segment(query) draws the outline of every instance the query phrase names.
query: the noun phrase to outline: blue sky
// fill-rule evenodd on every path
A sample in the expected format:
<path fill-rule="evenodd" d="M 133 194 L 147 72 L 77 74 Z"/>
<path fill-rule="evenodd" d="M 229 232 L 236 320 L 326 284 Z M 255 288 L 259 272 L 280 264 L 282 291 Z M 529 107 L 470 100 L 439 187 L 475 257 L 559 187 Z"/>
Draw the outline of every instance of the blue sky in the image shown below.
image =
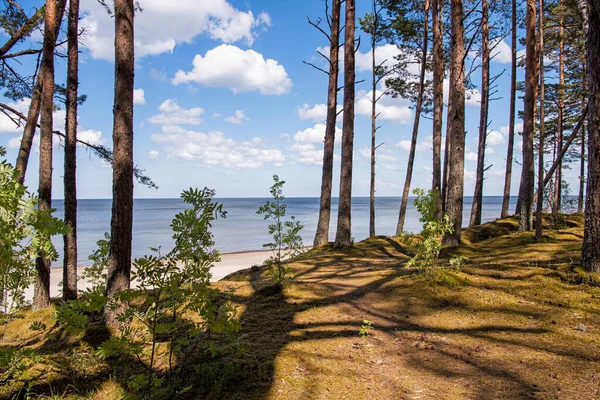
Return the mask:
<path fill-rule="evenodd" d="M 327 76 L 303 64 L 302 60 L 322 63 L 314 50 L 327 45 L 325 37 L 307 23 L 307 16 L 316 19 L 324 14 L 323 0 L 290 1 L 184 0 L 169 2 L 162 0 L 140 0 L 144 12 L 136 14 L 136 52 L 135 161 L 159 186 L 158 191 L 136 184 L 135 197 L 176 197 L 186 188 L 207 186 L 215 189 L 219 197 L 267 197 L 273 173 L 287 181 L 287 196 L 318 196 L 320 192 L 323 127 L 327 85 Z M 81 0 L 83 34 L 80 70 L 80 93 L 88 94 L 88 101 L 79 109 L 79 138 L 111 147 L 114 65 L 113 60 L 113 20 L 95 0 Z M 407 100 L 386 98 L 378 105 L 381 113 L 378 143 L 385 143 L 378 151 L 377 196 L 399 196 L 404 181 L 413 113 Z M 492 65 L 492 75 L 507 70 L 498 82 L 498 93 L 490 108 L 490 129 L 486 165 L 493 165 L 486 175 L 484 195 L 502 194 L 508 124 L 508 103 L 510 48 L 501 42 Z M 355 196 L 368 195 L 369 182 L 370 104 L 370 50 L 366 34 L 358 32 L 364 37 L 357 58 L 357 79 L 366 79 L 357 88 L 357 109 L 355 137 L 355 164 L 353 190 Z M 78 159 L 78 194 L 80 198 L 111 198 L 111 169 L 80 147 Z M 477 134 L 479 122 L 479 106 L 476 92 L 467 105 L 467 156 L 465 175 L 465 195 L 472 195 L 476 165 Z M 412 187 L 429 187 L 431 180 L 431 120 L 422 118 Z M 15 160 L 20 131 L 0 115 L 0 145 L 7 147 L 9 160 Z M 55 149 L 53 196 L 62 199 L 62 146 Z M 37 187 L 38 151 L 31 157 L 27 183 L 32 189 Z M 390 59 L 397 50 L 391 44 L 375 49 L 381 60 Z M 65 81 L 66 59 L 57 61 L 57 81 Z M 360 17 L 369 11 L 369 1 L 357 1 L 357 13 Z M 512 192 L 517 194 L 521 168 L 515 164 Z M 55 128 L 64 129 L 64 110 L 55 113 Z M 335 163 L 334 196 L 338 189 L 339 165 Z M 573 187 L 578 179 L 574 169 L 566 174 Z M 520 160 L 520 137 L 514 150 Z M 28 101 L 14 105 L 26 111 Z M 478 85 L 480 72 L 473 74 L 473 82 Z M 27 6 L 39 6 L 43 1 L 30 1 Z M 41 39 L 38 33 L 31 40 Z"/>

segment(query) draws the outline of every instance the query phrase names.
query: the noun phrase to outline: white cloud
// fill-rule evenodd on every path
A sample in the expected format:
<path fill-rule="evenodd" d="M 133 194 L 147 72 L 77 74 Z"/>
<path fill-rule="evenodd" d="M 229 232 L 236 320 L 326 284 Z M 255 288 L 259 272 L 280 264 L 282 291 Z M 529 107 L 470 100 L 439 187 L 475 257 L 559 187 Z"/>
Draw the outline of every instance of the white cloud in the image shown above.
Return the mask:
<path fill-rule="evenodd" d="M 311 120 L 315 122 L 321 122 L 326 120 L 327 114 L 327 104 L 316 104 L 311 108 L 308 104 L 304 104 L 302 107 L 298 107 L 297 111 L 300 119 L 303 120 Z"/>
<path fill-rule="evenodd" d="M 302 131 L 298 131 L 294 136 L 294 140 L 298 143 L 305 144 L 316 144 L 323 143 L 324 141 L 326 126 L 325 124 L 316 124 L 314 127 L 306 129 Z M 339 142 L 342 134 L 342 130 L 336 126 L 336 142 Z"/>
<path fill-rule="evenodd" d="M 471 161 L 476 162 L 478 158 L 478 157 L 477 153 L 470 151 L 466 153 L 466 159 L 467 161 Z"/>
<path fill-rule="evenodd" d="M 238 125 L 241 125 L 243 121 L 248 120 L 249 120 L 249 118 L 245 116 L 244 111 L 242 110 L 236 110 L 235 114 L 232 116 L 226 117 L 225 120 L 230 123 Z"/>
<path fill-rule="evenodd" d="M 202 108 L 183 109 L 173 99 L 167 99 L 158 107 L 161 113 L 153 116 L 149 119 L 150 123 L 158 125 L 180 125 L 184 124 L 189 125 L 198 125 L 202 123 L 202 120 L 198 117 L 205 112 Z"/>
<path fill-rule="evenodd" d="M 237 94 L 256 90 L 265 95 L 282 95 L 288 93 L 292 86 L 292 82 L 283 66 L 273 59 L 266 59 L 259 53 L 253 50 L 243 50 L 233 45 L 221 45 L 208 51 L 204 57 L 198 54 L 194 57 L 193 68 L 190 72 L 178 71 L 172 81 L 173 85 L 194 82 L 211 87 L 225 87 Z"/>
<path fill-rule="evenodd" d="M 491 48 L 491 56 L 493 61 L 504 64 L 512 62 L 512 51 L 510 46 L 502 39 L 497 38 L 492 40 L 490 44 Z"/>
<path fill-rule="evenodd" d="M 219 118 L 223 116 L 221 115 L 223 114 L 216 112 L 212 114 L 213 119 L 214 118 Z"/>
<path fill-rule="evenodd" d="M 433 139 L 432 135 L 428 135 L 430 136 L 425 137 L 423 141 L 417 144 L 415 149 L 417 152 L 430 151 L 433 147 Z M 396 148 L 397 148 L 406 152 L 410 152 L 411 141 L 405 140 L 400 142 L 396 144 Z M 442 147 L 445 141 L 442 139 Z"/>
<path fill-rule="evenodd" d="M 492 130 L 488 132 L 487 137 L 486 143 L 491 146 L 493 146 L 500 145 L 505 143 L 504 137 L 500 132 L 493 130 Z"/>
<path fill-rule="evenodd" d="M 148 154 L 148 158 L 151 160 L 159 160 L 160 158 L 160 152 L 155 150 L 151 150 Z"/>
<path fill-rule="evenodd" d="M 179 0 L 171 2 L 163 0 L 144 0 L 142 4 L 143 12 L 136 13 L 135 26 L 135 47 L 136 57 L 172 52 L 177 44 L 190 43 L 199 35 L 204 34 L 214 40 L 219 40 L 225 43 L 231 43 L 242 41 L 251 46 L 257 35 L 256 30 L 265 29 L 271 25 L 271 18 L 267 13 L 261 13 L 255 17 L 252 11 L 242 11 L 235 8 L 226 0 Z M 86 30 L 82 40 L 84 46 L 88 48 L 93 58 L 112 60 L 114 56 L 114 20 L 98 2 L 92 0 L 82 2 L 82 19 L 79 25 Z"/>
<path fill-rule="evenodd" d="M 20 126 L 18 125 L 10 118 L 3 113 L 0 113 L 0 133 L 15 134 L 22 133 L 23 129 L 25 123 L 23 121 Z M 7 105 L 23 114 L 27 115 L 30 103 L 30 99 L 23 99 L 19 101 L 14 103 L 8 103 Z"/>
<path fill-rule="evenodd" d="M 523 131 L 523 125 L 522 121 L 519 123 L 515 124 L 514 129 L 516 134 Z M 502 126 L 499 130 L 503 135 L 508 136 L 509 132 L 509 125 L 505 125 L 507 126 Z"/>
<path fill-rule="evenodd" d="M 412 123 L 413 117 L 413 113 L 410 107 L 410 101 L 400 98 L 394 98 L 384 94 L 377 103 L 376 108 L 377 115 L 379 113 L 378 119 L 390 121 L 397 124 L 407 124 Z M 356 107 L 356 113 L 370 118 L 372 113 L 372 92 L 361 91 L 357 93 Z M 383 92 L 377 89 L 376 93 L 376 97 L 380 97 Z"/>
<path fill-rule="evenodd" d="M 145 105 L 146 103 L 145 97 L 145 93 L 144 89 L 135 89 L 134 92 L 134 104 Z"/>
<path fill-rule="evenodd" d="M 292 157 L 293 161 L 306 165 L 322 165 L 323 155 L 323 146 L 326 128 L 325 124 L 315 124 L 313 128 L 308 128 L 302 131 L 298 131 L 293 137 L 294 143 L 289 149 L 295 153 Z M 339 144 L 342 134 L 341 129 L 336 126 L 336 137 L 335 142 Z"/>
<path fill-rule="evenodd" d="M 154 134 L 150 137 L 155 143 L 163 145 L 163 150 L 170 158 L 178 160 L 197 161 L 202 167 L 215 167 L 231 169 L 254 169 L 259 168 L 266 164 L 270 164 L 276 167 L 281 166 L 285 159 L 281 151 L 276 149 L 266 149 L 263 144 L 261 138 L 256 137 L 249 141 L 238 141 L 228 138 L 221 132 L 216 131 L 205 133 L 187 130 L 177 126 L 163 126 L 161 133 Z"/>
<path fill-rule="evenodd" d="M 102 137 L 102 132 L 97 130 L 85 130 L 78 127 L 77 138 L 80 140 L 88 143 L 92 145 L 102 145 L 106 142 Z M 84 145 L 79 145 L 82 146 Z"/>
<path fill-rule="evenodd" d="M 465 92 L 465 103 L 466 105 L 475 106 L 480 106 L 481 104 L 481 94 L 479 90 L 475 89 L 467 89 Z"/>

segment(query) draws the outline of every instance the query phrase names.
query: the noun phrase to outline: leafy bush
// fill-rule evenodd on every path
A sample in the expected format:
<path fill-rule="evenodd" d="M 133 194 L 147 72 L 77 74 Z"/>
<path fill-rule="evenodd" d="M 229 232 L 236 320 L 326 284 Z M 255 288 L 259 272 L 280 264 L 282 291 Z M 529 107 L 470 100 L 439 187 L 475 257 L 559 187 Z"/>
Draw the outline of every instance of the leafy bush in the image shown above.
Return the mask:
<path fill-rule="evenodd" d="M 241 325 L 234 318 L 236 310 L 219 290 L 210 287 L 210 267 L 220 260 L 220 253 L 212 248 L 215 244 L 210 230 L 212 222 L 218 217 L 225 218 L 226 214 L 221 205 L 213 202 L 214 191 L 206 188 L 201 191 L 193 189 L 183 192 L 181 197 L 190 207 L 177 214 L 171 224 L 175 246 L 171 251 L 163 255 L 159 249 L 151 249 L 152 254 L 135 260 L 131 278 L 137 287 L 122 292 L 118 299 L 107 299 L 100 285 L 87 291 L 81 300 L 71 301 L 59 307 L 57 315 L 59 320 L 76 329 L 86 328 L 90 322 L 88 315 L 99 311 L 104 307 L 116 307 L 118 303 L 126 305 L 125 310 L 118 318 L 122 328 L 108 340 L 101 344 L 96 353 L 100 358 L 106 359 L 126 355 L 137 359 L 144 367 L 144 372 L 134 374 L 128 379 L 131 393 L 147 398 L 170 398 L 183 390 L 191 364 L 204 349 L 211 356 L 241 350 L 236 337 Z M 107 262 L 105 241 L 99 241 L 99 249 L 93 254 L 95 265 L 90 278 L 95 282 L 99 282 Z"/>
<path fill-rule="evenodd" d="M 52 216 L 54 210 L 46 211 L 37 210 L 37 198 L 28 192 L 26 187 L 17 181 L 15 169 L 4 159 L 5 149 L 0 147 L 0 206 L 0 306 L 4 312 L 4 318 L 8 318 L 8 313 L 24 305 L 24 290 L 31 285 L 35 276 L 35 259 L 39 255 L 51 260 L 55 260 L 59 257 L 50 239 L 54 235 L 67 233 L 68 229 L 64 222 Z"/>
<path fill-rule="evenodd" d="M 419 219 L 423 224 L 423 228 L 420 235 L 412 235 L 404 233 L 401 237 L 404 244 L 414 256 L 406 263 L 407 267 L 416 267 L 425 270 L 430 270 L 436 267 L 436 263 L 442 247 L 441 240 L 444 234 L 453 232 L 453 226 L 447 214 L 440 219 L 436 218 L 435 207 L 438 197 L 437 191 L 429 191 L 426 193 L 423 189 L 417 188 L 413 192 L 417 197 L 414 201 L 415 206 L 421 215 Z"/>
<path fill-rule="evenodd" d="M 283 264 L 283 260 L 300 254 L 302 250 L 302 239 L 299 233 L 304 226 L 291 215 L 290 220 L 284 221 L 286 213 L 287 207 L 283 193 L 283 187 L 286 181 L 281 181 L 277 175 L 273 175 L 274 184 L 270 187 L 270 192 L 273 197 L 273 201 L 268 201 L 258 209 L 257 214 L 263 215 L 265 220 L 269 219 L 273 221 L 268 226 L 268 232 L 273 238 L 272 242 L 263 244 L 263 247 L 271 249 L 273 254 L 270 258 L 265 261 L 276 285 L 285 285 L 288 279 L 294 278 L 291 276 L 292 270 Z"/>

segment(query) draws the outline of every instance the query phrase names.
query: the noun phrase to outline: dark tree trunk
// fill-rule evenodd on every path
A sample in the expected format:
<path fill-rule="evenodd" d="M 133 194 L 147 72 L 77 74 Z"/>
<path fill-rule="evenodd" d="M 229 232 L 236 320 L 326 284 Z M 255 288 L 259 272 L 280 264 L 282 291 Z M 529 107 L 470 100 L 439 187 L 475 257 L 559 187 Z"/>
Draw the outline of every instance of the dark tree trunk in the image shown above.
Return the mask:
<path fill-rule="evenodd" d="M 23 184 L 25 180 L 26 172 L 33 142 L 39 118 L 42 99 L 42 88 L 44 72 L 44 65 L 42 61 L 35 83 L 25 125 L 15 166 L 18 176 L 19 183 Z M 58 37 L 60 27 L 63 13 L 61 12 L 56 15 L 54 36 Z M 57 0 L 57 9 L 64 10 L 66 0 Z"/>
<path fill-rule="evenodd" d="M 39 197 L 38 210 L 49 211 L 51 207 L 52 191 L 52 157 L 53 145 L 52 141 L 53 123 L 54 68 L 54 52 L 57 36 L 56 24 L 61 20 L 56 16 L 64 11 L 58 8 L 56 0 L 46 0 L 42 68 L 43 74 L 41 78 L 42 83 L 40 145 L 39 180 L 39 186 L 38 193 Z M 50 260 L 40 254 L 36 260 L 36 267 L 37 273 L 34 288 L 34 295 L 32 304 L 33 310 L 49 307 L 50 297 Z"/>
<path fill-rule="evenodd" d="M 597 60 L 600 60 L 600 4 L 596 1 L 588 1 L 588 26 L 586 43 L 587 49 L 587 66 L 589 98 L 588 143 L 588 169 L 585 211 L 584 238 L 583 243 L 581 264 L 588 272 L 600 272 L 600 146 L 600 64 Z"/>
<path fill-rule="evenodd" d="M 115 31 L 115 78 L 113 138 L 114 153 L 113 172 L 113 196 L 111 226 L 110 257 L 108 270 L 106 291 L 108 296 L 113 297 L 130 287 L 133 208 L 133 105 L 134 79 L 134 0 L 114 0 Z M 105 311 L 105 321 L 108 326 L 118 326 L 117 318 L 123 309 Z"/>
<path fill-rule="evenodd" d="M 557 135 L 556 139 L 557 145 L 557 153 L 560 154 L 562 150 L 563 143 L 564 107 L 564 86 L 565 82 L 564 65 L 564 18 L 561 11 L 559 22 L 559 95 L 558 104 L 557 127 Z M 556 170 L 555 199 L 556 209 L 560 212 L 562 208 L 562 162 Z M 563 7 L 563 1 L 559 0 L 559 7 Z"/>
<path fill-rule="evenodd" d="M 580 165 L 579 188 L 578 203 L 577 212 L 582 213 L 584 209 L 584 201 L 585 179 L 585 166 L 586 144 L 586 133 L 585 126 L 582 126 L 581 139 L 581 146 L 580 153 L 581 151 Z"/>
<path fill-rule="evenodd" d="M 441 167 L 441 152 L 442 134 L 443 112 L 443 90 L 444 68 L 443 50 L 442 13 L 443 7 L 440 0 L 432 0 L 433 49 L 433 59 L 432 61 L 433 77 L 433 163 L 432 190 L 437 193 L 438 199 L 436 206 L 436 217 L 441 218 L 443 213 L 442 200 L 441 176 L 442 172 Z"/>
<path fill-rule="evenodd" d="M 407 206 L 412 177 L 415 154 L 423 101 L 425 86 L 425 78 L 427 66 L 428 40 L 428 33 L 429 0 L 425 0 L 424 9 L 424 19 L 423 46 L 422 48 L 419 84 L 419 90 L 415 110 L 415 114 L 407 169 L 400 209 L 396 233 L 399 236 L 403 231 Z M 439 167 L 439 150 L 438 153 L 438 169 Z M 438 191 L 439 189 L 439 175 L 438 177 Z M 441 204 L 438 200 L 438 202 L 441 211 Z M 441 137 L 440 142 L 441 145 Z"/>
<path fill-rule="evenodd" d="M 448 188 L 449 166 L 449 153 L 451 134 L 452 130 L 452 126 L 451 122 L 453 114 L 453 103 L 452 105 L 453 88 L 450 84 L 449 91 L 449 96 L 447 110 L 447 117 L 446 132 L 444 154 L 444 167 L 443 171 L 442 192 L 442 204 L 443 214 L 447 213 L 446 207 L 448 198 Z M 449 80 L 452 76 L 452 64 L 449 67 Z"/>
<path fill-rule="evenodd" d="M 66 107 L 66 132 L 64 169 L 64 205 L 65 221 L 72 231 L 64 236 L 63 294 L 63 300 L 77 299 L 77 200 L 76 183 L 77 113 L 78 81 L 78 34 L 79 0 L 70 0 L 68 18 L 68 61 Z"/>
<path fill-rule="evenodd" d="M 341 169 L 338 214 L 337 229 L 335 241 L 335 247 L 342 247 L 351 245 L 351 206 L 352 184 L 353 147 L 354 125 L 355 80 L 355 0 L 346 0 L 346 18 L 344 51 L 345 56 L 344 65 L 344 94 Z"/>
<path fill-rule="evenodd" d="M 512 24 L 511 51 L 512 55 L 511 70 L 511 84 L 509 122 L 508 144 L 506 162 L 505 178 L 502 207 L 501 212 L 501 218 L 508 218 L 511 190 L 513 159 L 515 132 L 516 102 L 517 47 L 517 0 L 512 0 Z"/>
<path fill-rule="evenodd" d="M 544 193 L 544 157 L 545 123 L 545 97 L 544 62 L 543 58 L 544 54 L 544 1 L 540 0 L 539 25 L 540 51 L 539 51 L 540 91 L 540 106 L 539 110 L 540 114 L 539 142 L 538 167 L 538 182 L 536 215 L 535 236 L 536 240 L 541 240 L 543 233 L 543 221 L 542 217 Z"/>
<path fill-rule="evenodd" d="M 485 155 L 487 134 L 488 122 L 489 100 L 489 83 L 490 85 L 489 74 L 490 70 L 489 66 L 490 58 L 489 37 L 488 14 L 488 5 L 487 0 L 482 0 L 482 20 L 481 24 L 482 34 L 482 83 L 479 136 L 476 181 L 471 212 L 470 222 L 470 226 L 481 225 L 484 175 L 485 171 Z"/>
<path fill-rule="evenodd" d="M 445 245 L 455 245 L 460 244 L 461 240 L 463 209 L 464 167 L 465 137 L 465 82 L 464 59 L 465 52 L 464 41 L 464 29 L 463 20 L 464 16 L 462 0 L 451 0 L 452 53 L 451 62 L 452 66 L 450 84 L 452 88 L 452 117 L 448 122 L 452 125 L 450 136 L 448 154 L 448 181 L 446 211 L 454 228 L 454 233 L 445 235 L 443 241 Z"/>
<path fill-rule="evenodd" d="M 536 0 L 527 0 L 526 35 L 526 66 L 525 89 L 523 128 L 523 155 L 521 183 L 519 193 L 520 200 L 519 219 L 519 231 L 525 231 L 532 230 L 533 226 L 534 177 L 535 173 L 533 148 L 536 90 L 538 75 L 538 61 L 536 47 Z"/>
<path fill-rule="evenodd" d="M 373 0 L 373 22 L 371 38 L 372 56 L 372 92 L 371 129 L 370 180 L 370 201 L 369 224 L 369 237 L 375 237 L 375 194 L 376 162 L 376 149 L 377 113 L 377 109 L 376 105 L 378 100 L 376 91 L 377 87 L 377 75 L 376 52 L 378 22 L 377 1 Z"/>
<path fill-rule="evenodd" d="M 319 216 L 316 233 L 313 245 L 316 247 L 327 244 L 329 240 L 329 229 L 331 209 L 331 199 L 333 172 L 334 147 L 336 126 L 337 110 L 337 101 L 339 66 L 339 46 L 340 26 L 341 0 L 333 0 L 331 20 L 330 49 L 330 60 L 328 94 L 326 129 L 324 143 L 324 151 L 322 173 L 322 179 Z"/>

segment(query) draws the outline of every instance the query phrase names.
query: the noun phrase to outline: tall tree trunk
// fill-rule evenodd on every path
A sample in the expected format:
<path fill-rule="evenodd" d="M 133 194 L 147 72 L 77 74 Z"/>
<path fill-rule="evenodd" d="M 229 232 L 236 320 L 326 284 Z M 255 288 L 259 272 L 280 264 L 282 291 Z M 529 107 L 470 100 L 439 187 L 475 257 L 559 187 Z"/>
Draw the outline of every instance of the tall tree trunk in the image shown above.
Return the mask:
<path fill-rule="evenodd" d="M 453 104 L 452 105 L 453 93 L 453 89 L 452 85 L 449 85 L 449 94 L 447 110 L 447 115 L 446 132 L 444 152 L 444 164 L 442 186 L 442 204 L 443 214 L 447 213 L 448 189 L 449 167 L 449 152 L 452 128 Z M 452 65 L 450 62 L 449 69 L 449 75 L 448 79 L 452 79 Z M 451 55 L 453 50 L 451 48 Z"/>
<path fill-rule="evenodd" d="M 432 62 L 433 76 L 433 138 L 432 142 L 433 146 L 433 163 L 432 190 L 437 193 L 436 214 L 436 218 L 441 218 L 443 213 L 442 201 L 441 174 L 441 151 L 442 135 L 443 113 L 443 88 L 444 70 L 443 47 L 442 17 L 443 3 L 439 0 L 432 0 L 433 50 L 433 58 Z"/>
<path fill-rule="evenodd" d="M 586 42 L 587 52 L 587 66 L 589 98 L 588 147 L 588 169 L 585 211 L 584 235 L 581 264 L 589 272 L 600 272 L 600 223 L 600 65 L 598 61 L 600 57 L 600 4 L 596 1 L 589 1 L 588 6 L 588 26 Z"/>
<path fill-rule="evenodd" d="M 545 113 L 545 82 L 544 59 L 543 61 L 544 53 L 544 0 L 539 0 L 540 7 L 539 16 L 539 47 L 540 95 L 540 106 L 539 110 L 540 114 L 539 142 L 538 167 L 538 181 L 536 217 L 535 236 L 536 240 L 541 240 L 543 233 L 543 220 L 542 216 L 544 193 L 544 159 Z"/>
<path fill-rule="evenodd" d="M 77 203 L 76 180 L 77 117 L 78 77 L 78 36 L 79 0 L 70 0 L 68 16 L 68 61 L 66 107 L 66 132 L 64 170 L 64 205 L 65 221 L 72 230 L 64 236 L 63 294 L 63 300 L 77 299 Z"/>
<path fill-rule="evenodd" d="M 425 0 L 424 7 L 424 19 L 423 44 L 422 48 L 419 83 L 419 91 L 417 97 L 410 149 L 406 175 L 403 191 L 396 233 L 398 236 L 403 232 L 408 199 L 410 192 L 414 161 L 418 134 L 423 102 L 425 86 L 425 78 L 427 66 L 428 43 L 429 13 L 429 0 Z M 439 175 L 438 177 L 437 187 L 439 191 Z M 438 202 L 441 210 L 441 204 L 438 197 Z M 440 154 L 438 150 L 437 154 L 438 158 Z M 435 153 L 435 144 L 434 146 L 434 155 Z M 438 160 L 438 169 L 439 167 L 439 158 Z M 441 145 L 441 137 L 439 142 Z"/>
<path fill-rule="evenodd" d="M 585 125 L 583 125 L 581 134 L 580 163 L 579 190 L 578 199 L 578 203 L 577 212 L 581 214 L 584 210 L 584 202 L 585 180 L 585 170 L 586 148 L 586 132 Z M 587 93 L 587 79 L 585 67 L 584 66 L 583 75 L 583 79 L 584 93 Z M 585 106 L 585 98 L 582 98 L 582 108 L 586 107 Z"/>
<path fill-rule="evenodd" d="M 322 179 L 319 216 L 315 238 L 313 243 L 315 247 L 327 244 L 329 240 L 329 229 L 331 209 L 331 198 L 333 174 L 333 165 L 337 110 L 337 100 L 339 68 L 339 48 L 341 0 L 333 0 L 331 20 L 330 49 L 330 61 L 326 127 L 324 143 L 324 151 L 322 173 Z"/>
<path fill-rule="evenodd" d="M 370 201 L 369 224 L 369 237 L 375 237 L 375 201 L 376 149 L 377 109 L 376 105 L 378 100 L 376 91 L 377 87 L 377 75 L 376 50 L 378 23 L 377 1 L 373 0 L 373 23 L 371 36 L 372 72 L 372 97 L 371 101 L 372 105 L 371 116 L 371 132 L 370 177 Z"/>
<path fill-rule="evenodd" d="M 465 135 L 465 84 L 464 57 L 465 53 L 464 40 L 464 29 L 463 20 L 464 16 L 462 0 L 451 0 L 452 51 L 451 64 L 452 64 L 450 85 L 452 86 L 452 95 L 451 99 L 453 111 L 452 117 L 448 122 L 452 125 L 448 154 L 448 167 L 449 171 L 448 180 L 446 211 L 454 228 L 454 233 L 444 235 L 443 241 L 445 245 L 460 245 L 461 239 L 463 208 L 464 170 Z"/>
<path fill-rule="evenodd" d="M 511 48 L 512 57 L 511 66 L 511 87 L 510 100 L 509 123 L 508 144 L 506 162 L 505 178 L 502 207 L 501 212 L 501 218 L 508 218 L 511 190 L 513 159 L 515 132 L 516 102 L 517 46 L 517 0 L 512 0 L 512 12 L 511 21 L 512 25 Z"/>
<path fill-rule="evenodd" d="M 344 65 L 344 95 L 341 169 L 338 214 L 337 229 L 334 247 L 342 247 L 351 245 L 351 206 L 352 184 L 353 147 L 354 125 L 355 77 L 355 0 L 346 0 L 345 4 L 346 8 L 346 18 L 344 51 L 345 56 Z"/>
<path fill-rule="evenodd" d="M 113 298 L 121 292 L 130 287 L 133 204 L 133 105 L 134 79 L 134 0 L 114 0 L 115 29 L 115 66 L 113 144 L 114 148 L 113 177 L 113 196 L 111 226 L 110 257 L 107 276 L 106 294 Z M 108 326 L 118 326 L 117 316 L 122 313 L 122 308 L 113 310 L 106 309 L 105 320 Z"/>
<path fill-rule="evenodd" d="M 565 82 L 564 63 L 564 53 L 565 49 L 564 36 L 564 18 L 563 13 L 561 10 L 559 21 L 559 91 L 557 125 L 557 135 L 556 139 L 557 143 L 557 153 L 560 154 L 563 145 L 564 117 L 564 99 L 565 95 L 564 86 Z M 556 172 L 555 199 L 556 209 L 560 212 L 562 208 L 562 162 Z M 563 0 L 559 0 L 559 7 L 563 7 Z"/>
<path fill-rule="evenodd" d="M 25 180 L 26 172 L 39 117 L 42 99 L 42 90 L 44 71 L 44 65 L 42 61 L 34 86 L 30 104 L 17 158 L 15 165 L 15 169 L 17 173 L 19 183 L 23 184 Z M 54 26 L 55 30 L 54 33 L 55 37 L 58 37 L 60 27 L 63 14 L 62 11 L 56 14 L 56 18 Z M 64 10 L 66 2 L 66 0 L 57 0 L 57 10 Z"/>
<path fill-rule="evenodd" d="M 52 141 L 53 129 L 53 119 L 54 71 L 54 52 L 57 36 L 56 23 L 61 20 L 56 16 L 64 11 L 58 9 L 56 0 L 46 0 L 42 66 L 43 75 L 41 79 L 42 83 L 40 145 L 39 178 L 39 186 L 38 193 L 39 197 L 38 210 L 49 211 L 51 207 L 52 179 L 52 157 L 53 145 Z M 34 295 L 32 305 L 33 309 L 40 309 L 49 306 L 50 298 L 50 260 L 40 254 L 36 260 L 36 267 L 37 273 L 34 288 Z"/>
<path fill-rule="evenodd" d="M 525 91 L 523 125 L 523 154 L 521 183 L 519 193 L 520 200 L 519 219 L 519 230 L 524 231 L 532 230 L 533 225 L 533 212 L 534 178 L 535 173 L 533 148 L 536 90 L 538 76 L 538 72 L 537 68 L 539 60 L 537 57 L 536 44 L 536 0 L 527 0 L 526 33 L 526 66 Z"/>
<path fill-rule="evenodd" d="M 479 135 L 476 181 L 474 192 L 470 221 L 470 226 L 481 225 L 482 211 L 483 189 L 485 167 L 485 155 L 487 134 L 488 122 L 489 100 L 489 88 L 490 82 L 489 77 L 490 67 L 489 69 L 490 55 L 489 41 L 488 10 L 488 5 L 487 0 L 482 0 L 482 20 L 481 24 L 482 34 L 482 82 Z"/>

